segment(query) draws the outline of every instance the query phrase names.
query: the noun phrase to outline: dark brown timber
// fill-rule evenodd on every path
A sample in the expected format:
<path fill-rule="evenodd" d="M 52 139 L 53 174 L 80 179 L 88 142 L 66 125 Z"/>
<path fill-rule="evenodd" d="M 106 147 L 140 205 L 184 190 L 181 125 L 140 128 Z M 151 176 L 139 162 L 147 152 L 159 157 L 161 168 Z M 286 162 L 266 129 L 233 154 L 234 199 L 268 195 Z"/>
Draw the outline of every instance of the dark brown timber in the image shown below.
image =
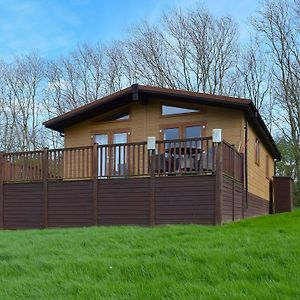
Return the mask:
<path fill-rule="evenodd" d="M 268 213 L 269 209 L 269 201 L 252 194 L 248 195 L 248 208 L 244 207 L 244 187 L 243 156 L 230 144 L 224 141 L 220 144 L 213 144 L 211 137 L 206 138 L 157 141 L 157 150 L 151 153 L 147 151 L 145 142 L 82 147 L 50 150 L 0 154 L 0 226 L 6 229 L 60 227 L 102 225 L 144 225 L 185 223 L 206 224 L 221 224 L 225 222 Z M 286 184 L 291 192 L 292 184 Z M 117 153 L 124 153 L 122 157 Z"/>
<path fill-rule="evenodd" d="M 150 224 L 152 227 L 155 223 L 155 208 L 154 210 L 155 202 L 155 152 L 154 150 L 150 150 L 150 189 L 149 193 L 150 201 Z"/>
<path fill-rule="evenodd" d="M 0 152 L 0 228 L 2 229 L 4 226 L 4 197 L 3 192 L 4 194 L 3 188 L 4 190 L 3 179 L 4 175 L 3 173 L 4 169 L 3 158 L 3 154 L 4 153 Z"/>
<path fill-rule="evenodd" d="M 236 195 L 235 186 L 235 179 L 236 181 L 235 177 L 236 175 L 235 171 L 236 165 L 235 160 L 236 162 L 235 155 L 236 157 L 235 151 L 232 151 L 233 159 L 233 172 L 232 189 L 233 190 L 232 197 L 232 201 L 233 203 L 232 208 L 233 212 L 232 213 L 233 217 L 232 220 L 235 221 L 235 193 Z"/>
<path fill-rule="evenodd" d="M 222 163 L 223 165 L 222 154 L 223 154 L 222 147 L 223 143 L 220 143 L 215 147 L 216 151 L 216 200 L 215 219 L 215 223 L 217 224 L 221 224 L 222 222 L 222 210 L 223 190 L 223 168 Z"/>
<path fill-rule="evenodd" d="M 273 176 L 273 181 L 274 201 L 274 205 L 275 213 L 279 213 L 292 211 L 293 207 L 293 182 L 292 178 L 285 176 Z"/>
<path fill-rule="evenodd" d="M 43 152 L 42 164 L 43 176 L 43 225 L 45 228 L 48 227 L 48 172 L 49 174 L 48 167 L 48 148 L 45 148 Z"/>
<path fill-rule="evenodd" d="M 93 222 L 96 226 L 97 224 L 97 210 L 98 206 L 97 202 L 98 184 L 98 145 L 96 142 L 93 147 L 92 163 L 93 181 Z"/>

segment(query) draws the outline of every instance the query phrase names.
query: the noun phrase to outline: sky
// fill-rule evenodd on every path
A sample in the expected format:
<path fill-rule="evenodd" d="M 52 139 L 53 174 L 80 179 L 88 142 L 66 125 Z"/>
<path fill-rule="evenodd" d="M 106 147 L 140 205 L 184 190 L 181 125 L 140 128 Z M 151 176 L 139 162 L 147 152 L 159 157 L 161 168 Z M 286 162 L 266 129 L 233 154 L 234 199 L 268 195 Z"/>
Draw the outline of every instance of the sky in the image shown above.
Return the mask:
<path fill-rule="evenodd" d="M 157 24 L 163 14 L 174 8 L 190 9 L 202 3 L 214 16 L 230 15 L 237 21 L 240 27 L 240 37 L 245 39 L 248 35 L 250 16 L 254 14 L 259 4 L 259 0 L 206 0 L 202 1 L 194 0 L 112 0 L 106 1 L 102 0 L 0 0 L 0 59 L 10 61 L 16 56 L 36 51 L 45 58 L 55 58 L 66 55 L 78 45 L 84 43 L 109 43 L 119 39 L 126 38 L 129 27 L 147 19 L 151 23 Z"/>

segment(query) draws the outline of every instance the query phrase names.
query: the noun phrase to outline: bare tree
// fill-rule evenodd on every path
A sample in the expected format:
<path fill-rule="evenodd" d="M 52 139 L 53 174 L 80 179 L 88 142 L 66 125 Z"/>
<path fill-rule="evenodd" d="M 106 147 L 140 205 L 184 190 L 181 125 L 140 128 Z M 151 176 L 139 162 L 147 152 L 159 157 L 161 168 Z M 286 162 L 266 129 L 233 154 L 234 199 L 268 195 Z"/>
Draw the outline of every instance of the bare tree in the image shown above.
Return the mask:
<path fill-rule="evenodd" d="M 201 92 L 217 93 L 224 94 L 228 89 L 224 85 L 228 74 L 234 69 L 237 62 L 237 27 L 231 18 L 227 17 L 215 18 L 207 11 L 201 7 L 194 10 L 186 11 L 174 11 L 170 14 L 164 15 L 162 23 L 163 27 L 152 26 L 147 23 L 137 26 L 132 30 L 130 38 L 124 43 L 125 47 L 125 53 L 124 66 L 128 73 L 130 78 L 136 78 L 143 83 L 174 88 L 181 88 Z"/>
<path fill-rule="evenodd" d="M 12 115 L 10 105 L 11 94 L 8 88 L 4 77 L 4 73 L 7 67 L 4 62 L 0 62 L 0 149 L 7 151 L 13 149 L 14 139 L 14 132 L 16 117 L 15 119 L 16 112 Z"/>
<path fill-rule="evenodd" d="M 274 123 L 274 115 L 273 117 L 275 102 L 273 96 L 273 78 L 272 71 L 273 67 L 269 57 L 261 46 L 261 41 L 256 37 L 251 39 L 248 45 L 244 47 L 240 53 L 239 60 L 236 70 L 230 74 L 233 76 L 228 80 L 231 82 L 226 85 L 231 88 L 227 93 L 239 97 L 251 99 L 263 117 L 269 130 L 272 131 Z"/>
<path fill-rule="evenodd" d="M 122 66 L 121 59 L 115 45 L 111 47 L 106 47 L 102 45 L 90 46 L 86 44 L 80 46 L 68 57 L 49 62 L 46 72 L 48 84 L 45 100 L 45 105 L 47 108 L 50 116 L 56 115 L 90 102 L 115 91 L 122 87 Z"/>
<path fill-rule="evenodd" d="M 40 117 L 43 113 L 42 98 L 43 62 L 39 56 L 33 53 L 29 55 L 18 57 L 10 64 L 2 64 L 1 81 L 0 85 L 1 91 L 1 110 L 3 117 L 2 123 L 4 130 L 2 133 L 3 137 L 2 141 L 4 150 L 31 150 L 42 146 L 42 142 L 40 132 L 42 128 L 40 121 Z"/>
<path fill-rule="evenodd" d="M 259 32 L 263 39 L 268 50 L 269 55 L 272 60 L 274 65 L 273 74 L 275 87 L 274 94 L 278 106 L 277 123 L 278 128 L 286 141 L 292 145 L 292 150 L 294 161 L 294 165 L 293 176 L 298 184 L 298 188 L 300 191 L 300 83 L 300 34 L 299 19 L 300 1 L 272 0 L 274 1 L 265 1 L 256 18 L 253 22 L 255 29 Z"/>
<path fill-rule="evenodd" d="M 123 43 L 125 56 L 123 61 L 125 70 L 127 70 L 127 77 L 129 81 L 136 80 L 143 84 L 170 87 L 176 88 L 176 79 L 173 72 L 174 64 L 162 31 L 157 27 L 151 26 L 146 22 L 132 29 L 129 39 Z"/>

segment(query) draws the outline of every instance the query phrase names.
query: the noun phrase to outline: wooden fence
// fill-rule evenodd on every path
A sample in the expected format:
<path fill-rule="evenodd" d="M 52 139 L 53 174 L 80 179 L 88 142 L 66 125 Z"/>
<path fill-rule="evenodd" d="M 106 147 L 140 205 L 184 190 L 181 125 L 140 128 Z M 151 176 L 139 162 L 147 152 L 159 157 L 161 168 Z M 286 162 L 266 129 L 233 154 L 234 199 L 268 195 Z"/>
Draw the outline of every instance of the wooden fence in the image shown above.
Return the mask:
<path fill-rule="evenodd" d="M 266 212 L 266 203 L 262 204 L 261 200 L 253 196 L 248 209 L 244 205 L 243 155 L 238 153 L 233 146 L 225 142 L 217 145 L 213 144 L 211 138 L 196 139 L 157 141 L 155 152 L 148 151 L 146 142 L 83 147 L 26 152 L 0 154 L 0 228 L 43 228 L 48 227 L 126 224 L 152 225 L 157 224 L 182 223 L 216 224 Z"/>

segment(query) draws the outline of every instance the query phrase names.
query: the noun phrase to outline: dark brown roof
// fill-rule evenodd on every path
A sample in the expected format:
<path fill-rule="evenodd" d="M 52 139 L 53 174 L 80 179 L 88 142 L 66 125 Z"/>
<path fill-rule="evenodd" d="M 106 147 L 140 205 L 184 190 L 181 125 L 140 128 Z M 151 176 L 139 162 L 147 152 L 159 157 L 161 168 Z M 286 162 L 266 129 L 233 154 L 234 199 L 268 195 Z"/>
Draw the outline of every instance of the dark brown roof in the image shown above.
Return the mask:
<path fill-rule="evenodd" d="M 157 96 L 164 97 L 164 99 L 172 99 L 176 100 L 184 99 L 185 101 L 205 104 L 207 105 L 227 107 L 242 110 L 245 112 L 246 117 L 249 122 L 256 130 L 265 144 L 271 152 L 274 158 L 278 159 L 282 158 L 272 137 L 255 106 L 251 100 L 225 96 L 200 93 L 188 91 L 164 88 L 150 86 L 146 86 L 134 84 L 132 86 L 102 98 L 58 116 L 43 123 L 46 127 L 60 132 L 64 132 L 64 129 L 76 123 L 83 121 L 120 106 L 120 104 L 125 104 L 134 101 L 145 101 L 150 96 Z"/>

